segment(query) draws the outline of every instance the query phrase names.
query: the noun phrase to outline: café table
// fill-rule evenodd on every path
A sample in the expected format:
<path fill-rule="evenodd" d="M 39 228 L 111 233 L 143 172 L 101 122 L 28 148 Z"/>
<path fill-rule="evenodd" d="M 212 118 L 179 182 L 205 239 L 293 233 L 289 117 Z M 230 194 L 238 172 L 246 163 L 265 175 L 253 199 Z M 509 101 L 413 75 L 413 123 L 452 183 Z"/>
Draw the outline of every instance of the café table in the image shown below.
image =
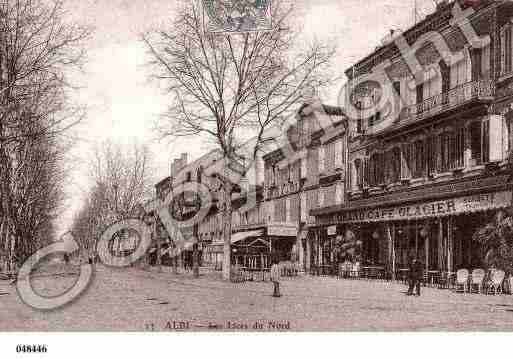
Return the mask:
<path fill-rule="evenodd" d="M 435 270 L 430 270 L 432 271 L 427 271 L 427 286 L 432 287 L 434 287 L 438 282 L 440 278 L 440 272 Z"/>

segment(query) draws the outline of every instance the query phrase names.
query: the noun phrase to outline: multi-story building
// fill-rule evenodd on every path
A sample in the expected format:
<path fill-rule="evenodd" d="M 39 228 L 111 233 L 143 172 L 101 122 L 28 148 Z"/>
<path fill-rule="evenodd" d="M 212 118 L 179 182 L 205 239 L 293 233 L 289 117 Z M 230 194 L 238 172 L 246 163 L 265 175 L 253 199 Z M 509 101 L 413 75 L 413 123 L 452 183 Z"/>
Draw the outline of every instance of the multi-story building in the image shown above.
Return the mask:
<path fill-rule="evenodd" d="M 401 107 L 397 117 L 391 118 L 392 110 L 375 111 L 371 117 L 351 119 L 348 151 L 350 175 L 346 203 L 314 210 L 317 226 L 316 237 L 322 237 L 332 225 L 347 237 L 362 240 L 361 260 L 370 265 L 383 266 L 391 275 L 406 267 L 411 257 L 421 258 L 428 271 L 452 272 L 460 268 L 470 268 L 481 265 L 480 247 L 472 239 L 475 232 L 492 218 L 500 209 L 511 205 L 511 185 L 506 169 L 507 157 L 512 145 L 513 73 L 513 5 L 510 1 L 448 2 L 440 3 L 435 12 L 403 33 L 398 34 L 345 72 L 348 78 L 357 84 L 352 100 L 355 107 L 382 95 L 375 83 L 358 82 L 358 77 L 369 74 L 380 65 L 384 65 L 387 77 L 402 100 L 388 104 Z M 404 45 L 415 49 L 414 56 L 425 70 L 435 71 L 435 75 L 426 81 L 413 81 L 412 61 L 404 56 Z M 445 49 L 462 60 L 448 63 Z M 465 11 L 465 20 L 455 18 L 458 10 Z"/>
<path fill-rule="evenodd" d="M 317 266 L 329 265 L 332 260 L 329 240 L 313 242 L 314 238 L 309 232 L 310 226 L 314 224 L 314 218 L 308 214 L 311 210 L 327 205 L 339 205 L 344 204 L 346 155 L 346 130 L 339 131 L 338 126 L 346 126 L 345 116 L 340 108 L 323 105 L 323 112 L 336 127 L 330 128 L 335 135 L 329 136 L 329 130 L 322 128 L 315 111 L 309 111 L 309 107 L 305 104 L 297 112 L 297 125 L 290 129 L 289 138 L 292 146 L 296 151 L 306 153 L 293 162 L 286 158 L 283 149 L 278 149 L 264 156 L 264 199 L 267 205 L 266 218 L 267 234 L 272 250 L 278 254 L 282 260 L 290 260 L 298 262 L 303 269 L 308 270 L 313 262 Z"/>
<path fill-rule="evenodd" d="M 302 268 L 308 269 L 311 262 L 322 265 L 330 263 L 329 246 L 325 243 L 312 243 L 313 236 L 308 234 L 309 227 L 314 224 L 314 217 L 309 215 L 309 211 L 323 205 L 339 205 L 344 203 L 346 155 L 345 117 L 340 108 L 323 105 L 323 110 L 334 125 L 332 135 L 321 127 L 314 111 L 307 111 L 308 105 L 303 105 L 296 115 L 297 123 L 289 130 L 288 137 L 294 150 L 306 152 L 304 158 L 299 157 L 293 162 L 285 158 L 284 150 L 278 149 L 259 158 L 254 168 L 259 173 L 254 176 L 264 182 L 254 184 L 249 189 L 245 177 L 235 187 L 235 192 L 232 196 L 232 233 L 231 238 L 233 263 L 252 268 L 266 268 L 270 266 L 271 256 L 278 256 L 282 261 L 289 260 L 300 264 Z M 203 250 L 203 262 L 221 269 L 223 254 L 222 215 L 218 207 L 219 202 L 215 178 L 199 175 L 203 166 L 208 166 L 216 155 L 211 153 L 187 165 L 185 155 L 177 162 L 171 176 L 161 181 L 156 187 L 158 197 L 164 199 L 170 190 L 191 181 L 192 178 L 201 178 L 211 192 L 213 201 L 207 214 L 198 224 L 195 232 L 191 232 L 191 237 L 196 235 Z M 163 242 L 173 238 L 173 234 L 167 234 L 163 226 L 159 224 L 160 231 Z M 315 250 L 316 246 L 322 246 L 322 250 Z M 248 193 L 256 194 L 248 199 Z M 179 173 L 178 177 L 173 173 Z M 342 125 L 344 130 L 340 131 Z"/>

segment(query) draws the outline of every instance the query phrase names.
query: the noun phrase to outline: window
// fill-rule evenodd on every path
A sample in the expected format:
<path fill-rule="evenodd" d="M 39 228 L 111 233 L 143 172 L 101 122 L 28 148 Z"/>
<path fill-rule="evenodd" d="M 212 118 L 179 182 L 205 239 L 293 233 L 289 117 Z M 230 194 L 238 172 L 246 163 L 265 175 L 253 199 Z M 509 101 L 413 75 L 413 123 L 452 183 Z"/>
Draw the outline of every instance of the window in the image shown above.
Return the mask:
<path fill-rule="evenodd" d="M 333 185 L 323 189 L 324 195 L 324 206 L 333 206 L 335 203 L 336 189 L 335 185 Z"/>
<path fill-rule="evenodd" d="M 308 151 L 307 166 L 307 175 L 308 183 L 313 184 L 318 182 L 319 168 L 319 153 L 318 148 L 313 148 Z"/>
<path fill-rule="evenodd" d="M 277 222 L 286 222 L 286 214 L 287 216 L 286 209 L 286 198 L 283 198 L 275 200 L 274 205 L 275 203 L 274 217 L 274 221 Z"/>
<path fill-rule="evenodd" d="M 308 192 L 307 197 L 308 198 L 307 205 L 309 210 L 314 209 L 319 207 L 318 194 L 318 190 L 312 190 Z"/>
<path fill-rule="evenodd" d="M 385 178 L 387 184 L 399 182 L 401 173 L 401 152 L 399 147 L 395 147 L 385 153 Z"/>
<path fill-rule="evenodd" d="M 297 222 L 299 219 L 299 196 L 297 195 L 295 195 L 290 198 L 291 216 L 291 218 L 290 218 L 292 222 Z"/>
<path fill-rule="evenodd" d="M 454 161 L 451 161 L 451 155 L 453 155 L 453 150 L 454 134 L 451 132 L 446 132 L 439 135 L 440 151 L 439 159 L 440 158 L 438 170 L 440 172 L 446 172 L 453 169 Z"/>
<path fill-rule="evenodd" d="M 335 150 L 336 152 L 335 145 L 336 141 L 333 141 L 325 145 L 325 170 L 328 174 L 329 173 L 333 172 L 335 168 Z"/>
<path fill-rule="evenodd" d="M 358 118 L 357 120 L 357 124 L 356 129 L 357 134 L 361 134 L 363 132 L 362 123 L 362 119 Z"/>
<path fill-rule="evenodd" d="M 425 172 L 425 144 L 423 140 L 418 140 L 414 142 L 414 162 L 413 166 L 412 173 L 413 178 L 420 178 L 424 176 Z"/>
<path fill-rule="evenodd" d="M 468 130 L 469 134 L 470 150 L 471 154 L 470 159 L 470 166 L 474 166 L 482 164 L 488 161 L 488 152 L 489 148 L 488 135 L 488 121 L 475 121 L 470 124 Z"/>
<path fill-rule="evenodd" d="M 469 72 L 467 68 L 468 64 L 468 58 L 467 51 L 463 49 L 463 59 L 460 61 L 458 61 L 452 65 L 450 70 L 451 84 L 451 88 L 454 88 L 465 83 L 469 81 L 467 73 Z"/>
<path fill-rule="evenodd" d="M 482 66 L 482 50 L 479 48 L 477 48 L 472 50 L 472 81 L 476 81 L 480 79 L 481 80 L 483 67 Z"/>
<path fill-rule="evenodd" d="M 422 103 L 424 99 L 424 95 L 423 84 L 420 84 L 416 86 L 416 103 L 418 104 Z"/>
<path fill-rule="evenodd" d="M 508 25 L 501 30 L 500 37 L 500 44 L 501 64 L 500 71 L 501 75 L 510 73 L 512 70 L 512 32 L 511 27 Z"/>
<path fill-rule="evenodd" d="M 395 91 L 397 96 L 400 96 L 401 94 L 401 90 L 400 81 L 394 81 L 393 83 L 393 87 Z"/>
<path fill-rule="evenodd" d="M 437 149 L 438 140 L 437 136 L 431 136 L 426 139 L 426 145 L 425 158 L 427 171 L 428 175 L 430 175 L 436 172 L 439 153 Z"/>
<path fill-rule="evenodd" d="M 414 144 L 412 143 L 408 143 L 403 145 L 403 156 L 401 172 L 401 179 L 408 179 L 412 177 L 412 173 L 414 166 Z"/>
<path fill-rule="evenodd" d="M 356 159 L 354 162 L 355 179 L 356 179 L 355 185 L 358 187 L 363 187 L 363 161 L 360 159 Z"/>
<path fill-rule="evenodd" d="M 464 163 L 465 141 L 465 127 L 459 127 L 455 131 L 454 143 L 452 147 L 453 151 L 451 154 L 451 161 L 453 161 L 452 168 L 455 169 L 464 167 Z"/>
<path fill-rule="evenodd" d="M 383 153 L 375 153 L 370 157 L 369 164 L 369 186 L 374 187 L 378 186 L 384 183 L 384 178 L 383 173 L 384 175 L 383 166 L 384 166 L 383 159 Z"/>
<path fill-rule="evenodd" d="M 490 44 L 489 44 L 483 48 L 482 51 L 481 59 L 482 67 L 481 73 L 483 78 L 487 79 L 491 77 L 490 74 L 490 63 L 491 57 Z"/>

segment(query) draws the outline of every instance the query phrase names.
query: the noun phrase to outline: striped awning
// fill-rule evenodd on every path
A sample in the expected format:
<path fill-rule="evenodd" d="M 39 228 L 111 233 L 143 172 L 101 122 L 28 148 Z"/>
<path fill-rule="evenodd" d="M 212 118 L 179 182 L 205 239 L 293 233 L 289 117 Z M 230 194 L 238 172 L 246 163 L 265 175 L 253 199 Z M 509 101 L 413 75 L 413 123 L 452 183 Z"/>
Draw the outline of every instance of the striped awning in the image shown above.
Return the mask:
<path fill-rule="evenodd" d="M 231 243 L 233 244 L 241 241 L 248 238 L 262 236 L 263 234 L 263 230 L 259 229 L 261 230 L 256 230 L 250 231 L 240 232 L 232 234 L 231 239 Z"/>

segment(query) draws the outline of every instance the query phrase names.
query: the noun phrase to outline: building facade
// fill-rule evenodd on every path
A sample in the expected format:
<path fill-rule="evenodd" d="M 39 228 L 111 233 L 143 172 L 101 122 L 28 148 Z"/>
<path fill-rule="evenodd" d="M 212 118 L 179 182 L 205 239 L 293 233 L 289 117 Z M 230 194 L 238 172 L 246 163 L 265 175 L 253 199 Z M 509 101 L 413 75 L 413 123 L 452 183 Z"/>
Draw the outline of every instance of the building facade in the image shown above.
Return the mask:
<path fill-rule="evenodd" d="M 427 271 L 453 272 L 461 268 L 471 269 L 482 265 L 480 249 L 472 239 L 475 232 L 491 220 L 501 209 L 511 205 L 511 185 L 507 167 L 512 141 L 511 123 L 513 104 L 513 60 L 512 47 L 513 3 L 501 1 L 477 1 L 467 19 L 478 37 L 491 39 L 483 46 L 472 41 L 463 27 L 454 23 L 455 6 L 463 11 L 471 7 L 463 2 L 442 2 L 434 13 L 400 35 L 415 50 L 415 57 L 425 70 L 435 71 L 435 75 L 427 81 L 415 81 L 408 62 L 393 39 L 347 70 L 346 74 L 353 82 L 381 64 L 386 64 L 386 73 L 400 99 L 388 105 L 401 107 L 397 117 L 387 118 L 393 111 L 375 112 L 372 116 L 356 118 L 350 122 L 348 155 L 349 167 L 347 201 L 344 205 L 326 206 L 310 213 L 316 217 L 316 237 L 322 238 L 334 225 L 342 243 L 355 237 L 362 242 L 356 253 L 364 265 L 383 267 L 387 274 L 395 275 L 408 266 L 410 259 L 415 256 L 423 262 Z M 374 84 L 362 82 L 355 88 L 354 105 L 358 107 L 383 95 Z M 463 60 L 450 64 L 446 62 L 447 53 L 441 53 L 440 38 L 453 55 L 457 55 Z"/>
<path fill-rule="evenodd" d="M 314 235 L 308 229 L 315 224 L 314 218 L 309 212 L 324 205 L 340 205 L 344 203 L 345 196 L 346 140 L 346 119 L 341 109 L 323 105 L 323 111 L 334 125 L 333 135 L 322 129 L 314 111 L 306 111 L 308 105 L 303 105 L 297 113 L 295 125 L 289 129 L 288 137 L 293 148 L 305 154 L 293 162 L 286 158 L 282 149 L 277 149 L 270 153 L 263 154 L 254 167 L 259 173 L 254 176 L 262 181 L 249 187 L 246 179 L 242 178 L 232 196 L 232 263 L 252 269 L 269 268 L 272 257 L 276 257 L 281 261 L 295 262 L 302 270 L 308 270 L 311 263 L 331 263 L 328 246 L 324 243 L 313 242 Z M 156 187 L 156 195 L 163 200 L 170 190 L 197 178 L 208 187 L 212 197 L 212 203 L 207 214 L 191 232 L 191 236 L 197 236 L 202 255 L 203 263 L 221 270 L 223 257 L 222 216 L 219 206 L 218 185 L 214 177 L 200 175 L 201 167 L 211 162 L 200 159 L 190 164 L 179 162 L 186 158 L 184 154 L 171 173 L 180 173 L 180 179 L 173 175 L 161 181 Z M 157 232 L 162 237 L 162 241 L 172 243 L 173 235 L 166 232 L 163 226 L 159 223 Z M 254 194 L 248 199 L 248 193 Z"/>
<path fill-rule="evenodd" d="M 307 105 L 302 105 L 297 114 L 297 124 L 288 136 L 292 146 L 297 152 L 305 153 L 292 163 L 281 148 L 264 156 L 264 200 L 267 206 L 266 217 L 267 234 L 274 252 L 283 260 L 297 262 L 303 270 L 309 271 L 312 265 L 329 265 L 332 261 L 329 241 L 322 242 L 316 241 L 311 228 L 315 219 L 309 212 L 323 206 L 341 205 L 345 202 L 346 134 L 346 118 L 341 108 L 323 105 L 323 112 L 335 127 L 323 129 L 315 111 L 310 112 Z M 330 135 L 331 130 L 335 135 Z"/>

